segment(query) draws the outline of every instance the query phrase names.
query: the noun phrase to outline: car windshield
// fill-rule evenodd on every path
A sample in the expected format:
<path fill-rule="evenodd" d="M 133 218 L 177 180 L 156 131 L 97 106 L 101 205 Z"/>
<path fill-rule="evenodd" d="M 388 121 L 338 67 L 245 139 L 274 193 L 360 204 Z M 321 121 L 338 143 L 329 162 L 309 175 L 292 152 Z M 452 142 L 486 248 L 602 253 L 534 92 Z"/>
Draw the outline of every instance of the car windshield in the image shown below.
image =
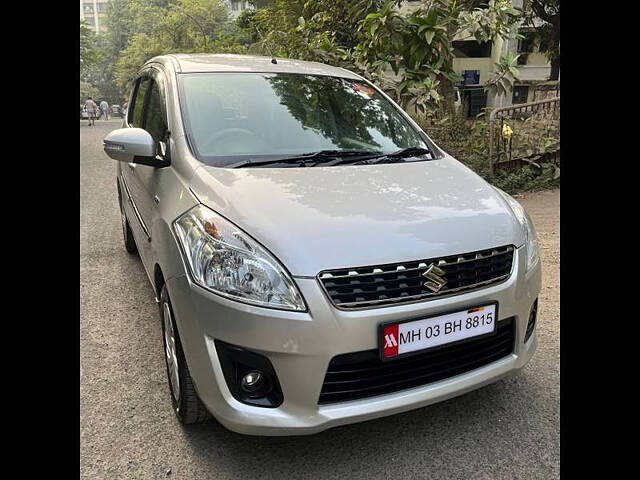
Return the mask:
<path fill-rule="evenodd" d="M 410 125 L 395 107 L 368 84 L 363 81 L 327 76 L 295 74 L 245 73 L 198 73 L 180 75 L 180 85 L 184 118 L 192 147 L 200 160 L 209 165 L 223 167 L 245 161 L 249 162 L 284 158 L 325 151 L 353 151 L 376 154 L 386 154 L 409 148 L 435 149 L 422 134 Z"/>

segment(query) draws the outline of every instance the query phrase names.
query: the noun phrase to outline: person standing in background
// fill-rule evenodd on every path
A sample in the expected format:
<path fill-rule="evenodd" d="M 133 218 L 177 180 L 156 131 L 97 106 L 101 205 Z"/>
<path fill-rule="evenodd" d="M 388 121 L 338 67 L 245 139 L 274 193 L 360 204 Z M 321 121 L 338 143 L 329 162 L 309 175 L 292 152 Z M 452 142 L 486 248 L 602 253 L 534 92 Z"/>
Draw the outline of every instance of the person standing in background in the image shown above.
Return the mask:
<path fill-rule="evenodd" d="M 95 119 L 98 107 L 96 103 L 93 100 L 91 96 L 89 96 L 85 102 L 85 108 L 87 113 L 89 124 L 87 125 L 91 126 L 95 126 Z"/>
<path fill-rule="evenodd" d="M 109 110 L 109 106 L 105 99 L 100 102 L 100 107 L 101 113 L 100 117 L 101 119 L 104 115 L 104 119 L 107 120 L 109 119 L 108 110 Z"/>

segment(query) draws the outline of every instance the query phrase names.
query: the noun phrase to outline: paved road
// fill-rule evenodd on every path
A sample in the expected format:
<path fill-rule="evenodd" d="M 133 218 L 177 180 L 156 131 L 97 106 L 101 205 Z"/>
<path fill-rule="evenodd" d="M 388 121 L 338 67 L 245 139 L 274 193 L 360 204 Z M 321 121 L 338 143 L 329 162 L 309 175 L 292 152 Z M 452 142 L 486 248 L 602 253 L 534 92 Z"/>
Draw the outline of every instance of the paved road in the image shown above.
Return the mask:
<path fill-rule="evenodd" d="M 327 478 L 395 478 L 466 479 L 559 478 L 559 190 L 528 195 L 522 200 L 537 226 L 541 242 L 544 272 L 539 331 L 540 346 L 531 363 L 517 377 L 504 380 L 458 398 L 407 413 L 355 425 L 341 427 L 309 437 L 247 437 L 229 432 L 215 422 L 182 429 L 170 408 L 161 344 L 161 333 L 154 296 L 139 260 L 125 253 L 122 243 L 114 175 L 115 164 L 101 152 L 101 140 L 107 132 L 120 126 L 120 120 L 99 121 L 91 128 L 81 121 L 81 319 L 81 476 L 86 479 L 155 478 L 199 479 L 264 478 L 322 479 Z"/>

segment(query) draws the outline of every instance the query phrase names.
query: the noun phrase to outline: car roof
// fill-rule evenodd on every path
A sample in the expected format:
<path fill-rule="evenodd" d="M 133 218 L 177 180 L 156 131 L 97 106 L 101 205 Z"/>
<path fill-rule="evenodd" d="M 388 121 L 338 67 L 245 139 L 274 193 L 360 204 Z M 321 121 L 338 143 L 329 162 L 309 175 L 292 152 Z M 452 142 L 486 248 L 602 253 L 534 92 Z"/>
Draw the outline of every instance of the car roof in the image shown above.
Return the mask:
<path fill-rule="evenodd" d="M 211 72 L 257 72 L 280 73 L 291 73 L 332 76 L 355 79 L 363 79 L 360 76 L 346 69 L 320 63 L 291 59 L 260 56 L 229 54 L 171 54 L 152 58 L 149 62 L 162 62 L 168 60 L 173 64 L 177 72 L 182 73 Z M 275 59 L 276 64 L 271 60 Z"/>

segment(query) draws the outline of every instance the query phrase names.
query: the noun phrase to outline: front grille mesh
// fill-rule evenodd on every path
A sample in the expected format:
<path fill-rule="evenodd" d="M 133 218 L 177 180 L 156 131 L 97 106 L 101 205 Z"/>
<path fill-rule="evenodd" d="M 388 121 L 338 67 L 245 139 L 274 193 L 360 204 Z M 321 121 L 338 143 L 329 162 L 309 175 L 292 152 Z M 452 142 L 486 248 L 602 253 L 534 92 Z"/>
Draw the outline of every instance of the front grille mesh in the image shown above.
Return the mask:
<path fill-rule="evenodd" d="M 463 292 L 505 280 L 511 273 L 514 250 L 514 246 L 504 246 L 475 252 L 398 264 L 393 264 L 324 271 L 317 276 L 334 306 L 343 309 L 352 309 L 373 307 L 431 299 Z M 433 292 L 425 286 L 426 279 L 423 275 L 432 263 L 445 272 L 441 276 L 447 283 L 437 292 Z"/>
<path fill-rule="evenodd" d="M 471 371 L 501 359 L 511 354 L 514 348 L 514 317 L 497 322 L 497 331 L 494 335 L 471 340 L 397 359 L 386 362 L 380 361 L 378 349 L 340 355 L 336 356 L 330 361 L 319 398 L 318 404 L 328 404 L 376 396 L 425 385 Z"/>

